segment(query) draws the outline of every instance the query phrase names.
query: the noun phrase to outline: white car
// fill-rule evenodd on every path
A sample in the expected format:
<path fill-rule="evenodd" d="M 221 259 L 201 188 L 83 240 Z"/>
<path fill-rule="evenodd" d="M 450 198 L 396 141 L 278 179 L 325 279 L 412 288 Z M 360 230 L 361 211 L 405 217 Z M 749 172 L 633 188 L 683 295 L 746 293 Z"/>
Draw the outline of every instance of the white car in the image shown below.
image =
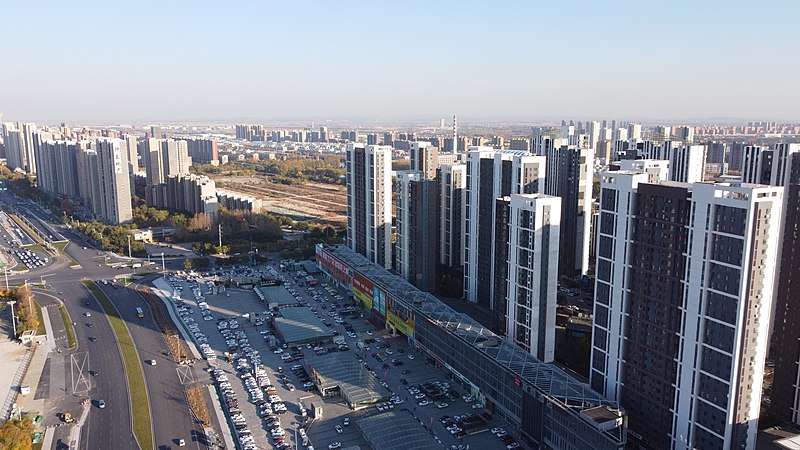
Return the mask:
<path fill-rule="evenodd" d="M 86 312 L 84 315 L 87 317 L 91 317 L 91 313 L 90 312 Z"/>

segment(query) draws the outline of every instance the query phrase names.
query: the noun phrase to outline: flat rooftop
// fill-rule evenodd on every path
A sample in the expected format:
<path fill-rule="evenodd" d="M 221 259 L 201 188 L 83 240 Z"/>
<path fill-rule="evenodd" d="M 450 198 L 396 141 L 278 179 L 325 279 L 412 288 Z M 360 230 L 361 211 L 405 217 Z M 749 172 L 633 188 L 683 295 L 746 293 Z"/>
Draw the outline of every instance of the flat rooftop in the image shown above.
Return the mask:
<path fill-rule="evenodd" d="M 443 448 L 424 427 L 407 409 L 399 411 L 392 411 L 372 416 L 357 421 L 358 426 L 374 450 L 404 450 L 408 449 L 423 450 L 442 450 Z"/>
<path fill-rule="evenodd" d="M 379 402 L 391 396 L 390 392 L 380 384 L 378 380 L 360 363 L 351 352 L 335 352 L 319 356 L 308 358 L 307 363 L 310 371 L 317 381 L 318 386 L 321 392 L 331 388 L 338 387 L 347 401 L 353 405 L 365 405 Z"/>
<path fill-rule="evenodd" d="M 290 344 L 300 344 L 313 342 L 322 340 L 333 337 L 333 332 L 324 325 L 314 314 L 308 307 L 290 307 L 280 309 L 281 316 L 274 319 L 274 323 L 278 333 L 285 343 Z"/>
<path fill-rule="evenodd" d="M 292 305 L 299 303 L 284 286 L 256 286 L 254 290 L 261 300 L 268 304 L 273 303 L 277 303 L 279 306 Z"/>

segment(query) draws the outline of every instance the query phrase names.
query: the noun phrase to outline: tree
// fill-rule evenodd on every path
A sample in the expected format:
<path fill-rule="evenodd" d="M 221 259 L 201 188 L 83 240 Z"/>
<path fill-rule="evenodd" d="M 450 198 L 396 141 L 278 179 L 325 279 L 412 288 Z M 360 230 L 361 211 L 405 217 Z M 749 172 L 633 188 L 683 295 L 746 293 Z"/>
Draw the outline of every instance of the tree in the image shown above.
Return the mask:
<path fill-rule="evenodd" d="M 194 216 L 188 223 L 187 229 L 191 232 L 193 232 L 210 229 L 213 225 L 213 218 L 209 215 L 203 213 L 199 213 Z"/>
<path fill-rule="evenodd" d="M 0 448 L 7 450 L 30 450 L 32 447 L 32 436 L 34 429 L 32 421 L 26 417 L 21 420 L 17 419 L 8 420 L 0 426 Z"/>

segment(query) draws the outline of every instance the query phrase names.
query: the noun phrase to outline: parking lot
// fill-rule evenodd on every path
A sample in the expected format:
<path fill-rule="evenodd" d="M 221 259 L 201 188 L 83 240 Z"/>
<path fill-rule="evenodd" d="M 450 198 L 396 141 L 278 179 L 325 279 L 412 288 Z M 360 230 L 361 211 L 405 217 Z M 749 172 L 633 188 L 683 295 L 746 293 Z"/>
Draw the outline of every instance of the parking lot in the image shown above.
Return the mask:
<path fill-rule="evenodd" d="M 245 437 L 245 448 L 264 449 L 313 445 L 317 449 L 357 446 L 371 448 L 354 424 L 361 418 L 392 410 L 408 409 L 444 448 L 501 449 L 512 443 L 512 438 L 503 434 L 502 423 L 483 411 L 461 386 L 436 367 L 403 336 L 388 336 L 386 330 L 378 330 L 364 318 L 364 312 L 351 301 L 347 292 L 340 292 L 323 282 L 313 287 L 308 286 L 308 273 L 281 272 L 272 267 L 257 269 L 270 277 L 278 277 L 297 300 L 311 308 L 342 344 L 272 348 L 276 340 L 268 323 L 272 315 L 252 290 L 233 287 L 219 293 L 208 281 L 212 277 L 185 276 L 171 277 L 170 281 L 176 289 L 173 295 L 181 314 L 193 329 L 201 333 L 204 350 L 218 369 L 209 376 L 236 401 L 229 403 L 235 424 Z M 339 399 L 323 399 L 308 383 L 309 377 L 299 367 L 316 354 L 337 351 L 347 352 L 359 360 L 394 395 L 391 399 L 362 409 L 352 410 Z M 311 404 L 323 407 L 322 418 L 311 419 Z"/>

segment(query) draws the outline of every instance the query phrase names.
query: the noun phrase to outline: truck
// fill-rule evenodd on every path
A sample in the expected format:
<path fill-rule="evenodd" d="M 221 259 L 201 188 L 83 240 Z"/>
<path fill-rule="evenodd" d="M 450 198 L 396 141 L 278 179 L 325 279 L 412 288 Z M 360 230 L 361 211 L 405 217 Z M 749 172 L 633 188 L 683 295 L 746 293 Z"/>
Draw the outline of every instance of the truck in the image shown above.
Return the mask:
<path fill-rule="evenodd" d="M 366 345 L 365 344 L 363 341 L 359 340 L 358 342 L 357 340 L 357 347 L 360 349 L 364 349 Z"/>

